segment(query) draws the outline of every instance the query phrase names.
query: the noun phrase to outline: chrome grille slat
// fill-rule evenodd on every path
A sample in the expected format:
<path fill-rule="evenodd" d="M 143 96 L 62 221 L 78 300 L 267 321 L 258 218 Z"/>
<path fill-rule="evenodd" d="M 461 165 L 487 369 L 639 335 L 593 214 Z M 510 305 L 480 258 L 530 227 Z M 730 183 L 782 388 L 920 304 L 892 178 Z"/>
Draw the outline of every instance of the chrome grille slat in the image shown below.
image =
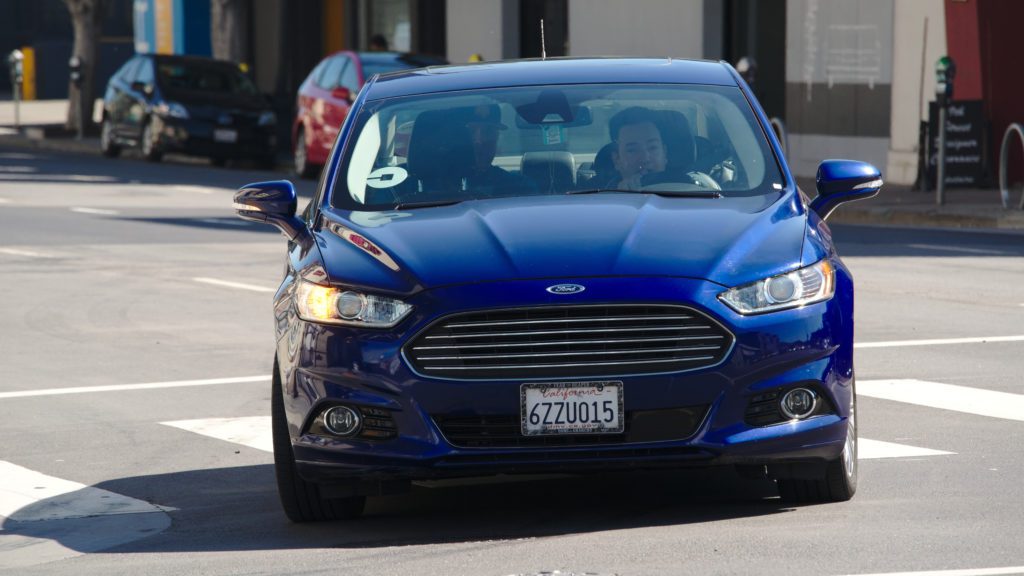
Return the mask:
<path fill-rule="evenodd" d="M 600 377 L 633 374 L 667 373 L 705 368 L 720 363 L 731 349 L 734 337 L 728 330 L 698 310 L 685 306 L 665 304 L 623 304 L 611 305 L 549 306 L 530 308 L 489 310 L 456 314 L 437 321 L 410 340 L 402 353 L 415 370 L 426 376 L 459 379 L 530 379 L 560 377 Z"/>
<path fill-rule="evenodd" d="M 564 318 L 537 320 L 500 322 L 479 322 L 446 324 L 446 328 L 482 327 L 491 326 L 530 325 L 542 324 L 565 323 L 600 322 L 637 321 L 637 317 L 597 317 L 593 318 L 569 319 Z M 663 316 L 645 317 L 641 319 L 645 321 L 652 320 L 685 320 L 693 318 L 688 316 Z"/>
<path fill-rule="evenodd" d="M 504 337 L 550 335 L 559 334 L 575 334 L 629 332 L 666 331 L 710 329 L 712 326 L 702 325 L 700 326 L 661 326 L 626 328 L 604 328 L 549 331 L 509 332 L 476 333 L 427 336 L 426 339 L 451 339 L 485 337 Z"/>
<path fill-rule="evenodd" d="M 549 357 L 597 355 L 643 354 L 667 352 L 680 352 L 693 351 L 716 350 L 719 346 L 696 346 L 694 347 L 670 348 L 652 348 L 648 349 L 640 348 L 632 350 L 601 350 L 548 353 L 515 354 L 497 355 L 472 355 L 450 356 L 421 356 L 418 360 L 425 361 L 448 360 L 460 359 L 465 360 L 485 359 Z"/>
<path fill-rule="evenodd" d="M 567 340 L 547 342 L 509 343 L 475 344 L 441 346 L 414 346 L 411 350 L 473 349 L 478 348 L 500 348 L 569 345 L 623 344 L 649 342 L 693 341 L 697 340 L 722 339 L 722 335 L 709 335 L 707 336 L 684 336 L 674 337 L 596 340 Z"/>
<path fill-rule="evenodd" d="M 570 363 L 547 364 L 515 365 L 457 366 L 425 366 L 424 369 L 433 370 L 441 369 L 462 370 L 488 370 L 524 368 L 578 367 L 589 366 L 606 366 L 640 364 L 674 362 L 683 362 L 705 360 L 709 360 L 714 358 L 714 356 L 699 356 L 701 357 L 660 359 L 652 360 L 626 361 L 606 362 Z"/>

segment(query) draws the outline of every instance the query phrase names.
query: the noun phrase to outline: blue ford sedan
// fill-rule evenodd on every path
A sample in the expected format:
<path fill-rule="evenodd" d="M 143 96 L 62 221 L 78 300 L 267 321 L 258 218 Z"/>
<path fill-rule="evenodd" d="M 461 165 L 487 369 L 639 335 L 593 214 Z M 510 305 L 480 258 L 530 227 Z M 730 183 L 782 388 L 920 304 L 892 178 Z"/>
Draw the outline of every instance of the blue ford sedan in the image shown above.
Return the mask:
<path fill-rule="evenodd" d="M 774 478 L 782 499 L 800 502 L 845 501 L 857 487 L 857 437 L 853 356 L 853 281 L 834 248 L 825 219 L 839 203 L 876 195 L 882 184 L 878 169 L 856 161 L 824 160 L 813 201 L 799 191 L 765 115 L 746 84 L 727 63 L 654 59 L 554 59 L 429 68 L 377 76 L 362 88 L 325 166 L 315 196 L 300 215 L 292 183 L 279 181 L 247 185 L 234 196 L 238 216 L 275 225 L 289 238 L 286 271 L 274 301 L 276 343 L 272 395 L 273 441 L 278 484 L 284 511 L 293 522 L 339 519 L 361 515 L 366 497 L 403 490 L 416 480 L 500 474 L 728 465 L 745 475 Z"/>

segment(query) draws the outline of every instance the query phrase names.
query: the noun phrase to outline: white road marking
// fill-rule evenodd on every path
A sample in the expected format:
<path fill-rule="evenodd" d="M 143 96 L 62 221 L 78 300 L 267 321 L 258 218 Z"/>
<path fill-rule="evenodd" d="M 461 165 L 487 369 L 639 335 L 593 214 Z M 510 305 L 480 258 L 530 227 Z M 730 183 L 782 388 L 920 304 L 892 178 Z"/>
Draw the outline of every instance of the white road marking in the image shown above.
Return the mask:
<path fill-rule="evenodd" d="M 272 379 L 270 375 L 208 379 L 135 384 L 77 387 L 59 388 L 5 392 L 0 392 L 0 400 L 14 398 L 34 397 L 73 394 L 158 389 L 166 388 L 202 386 L 228 384 L 268 382 Z"/>
<path fill-rule="evenodd" d="M 106 176 L 82 175 L 64 175 L 50 174 L 45 176 L 45 181 L 54 182 L 104 183 L 117 183 L 117 178 Z M 40 183 L 44 181 L 42 174 L 38 177 L 30 174 L 0 174 L 0 181 L 9 182 Z"/>
<path fill-rule="evenodd" d="M 906 572 L 897 572 L 853 575 L 847 576 L 988 576 L 1019 575 L 1024 574 L 1024 566 L 1017 566 L 1013 567 L 989 568 L 977 568 L 945 570 Z"/>
<path fill-rule="evenodd" d="M 160 422 L 161 424 L 177 428 L 198 434 L 211 437 L 246 446 L 267 452 L 273 452 L 271 428 L 271 419 L 266 415 L 256 417 L 218 418 Z"/>
<path fill-rule="evenodd" d="M 911 340 L 855 343 L 853 348 L 876 348 L 895 347 L 918 346 L 939 345 L 962 344 L 1006 342 L 1015 342 L 1024 341 L 1024 335 L 1015 335 L 1011 336 L 973 337 L 965 338 Z"/>
<path fill-rule="evenodd" d="M 0 254 L 5 254 L 9 255 L 36 258 L 52 258 L 57 257 L 54 255 L 35 251 L 11 248 L 0 248 Z"/>
<path fill-rule="evenodd" d="M 215 192 L 220 192 L 233 191 L 230 189 L 193 185 L 175 185 L 171 187 L 177 191 L 204 194 L 211 194 Z"/>
<path fill-rule="evenodd" d="M 273 452 L 271 421 L 270 416 L 255 416 L 253 417 L 217 418 L 162 422 L 160 423 L 205 436 L 250 447 L 267 452 Z M 859 459 L 901 458 L 927 456 L 951 455 L 956 453 L 861 438 L 858 453 Z"/>
<path fill-rule="evenodd" d="M 0 461 L 0 475 L 4 480 L 0 487 L 0 515 L 13 521 L 38 521 L 88 517 L 101 515 L 161 512 L 174 509 L 155 505 L 105 490 L 50 476 L 4 461 Z"/>
<path fill-rule="evenodd" d="M 0 173 L 17 173 L 19 174 L 34 173 L 38 171 L 38 169 L 34 167 L 26 166 L 0 166 Z"/>
<path fill-rule="evenodd" d="M 271 293 L 276 292 L 276 289 L 267 287 L 241 283 L 222 280 L 212 278 L 196 277 L 192 279 L 197 282 L 226 287 L 259 292 Z"/>
<path fill-rule="evenodd" d="M 105 215 L 115 215 L 119 213 L 118 211 L 114 210 L 83 207 L 71 207 L 70 211 L 78 213 L 88 214 Z"/>
<path fill-rule="evenodd" d="M 995 250 L 991 250 L 968 248 L 949 246 L 922 244 L 909 244 L 908 246 L 912 248 L 953 252 L 984 255 L 1005 255 L 1009 252 Z"/>
<path fill-rule="evenodd" d="M 859 437 L 858 460 L 873 459 L 948 455 L 956 454 L 953 452 L 941 451 L 895 443 L 868 439 Z M 858 383 L 858 394 L 860 391 L 860 383 Z"/>
<path fill-rule="evenodd" d="M 911 379 L 857 381 L 857 394 L 859 395 L 984 416 L 1024 422 L 1024 395 Z"/>

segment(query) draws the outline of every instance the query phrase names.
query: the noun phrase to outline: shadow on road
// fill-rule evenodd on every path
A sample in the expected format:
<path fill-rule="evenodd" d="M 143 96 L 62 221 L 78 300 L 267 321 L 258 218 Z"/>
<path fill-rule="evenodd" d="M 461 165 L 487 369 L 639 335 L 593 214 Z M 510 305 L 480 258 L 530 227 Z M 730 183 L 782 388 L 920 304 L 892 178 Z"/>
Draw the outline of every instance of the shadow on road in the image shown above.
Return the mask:
<path fill-rule="evenodd" d="M 95 487 L 170 507 L 171 527 L 157 537 L 144 538 L 108 549 L 103 553 L 150 553 L 264 550 L 322 548 L 367 549 L 390 546 L 520 539 L 633 528 L 702 523 L 783 513 L 793 509 L 778 500 L 771 482 L 739 479 L 730 468 L 605 474 L 580 477 L 514 478 L 482 483 L 465 480 L 427 487 L 417 486 L 408 494 L 370 499 L 365 516 L 356 521 L 301 525 L 291 524 L 280 509 L 272 465 L 211 469 L 119 479 L 101 483 Z M 96 547 L 83 544 L 80 534 L 72 539 L 50 525 L 58 520 L 9 524 L 4 530 L 26 536 L 56 539 L 69 548 L 84 552 L 96 552 Z M 31 506 L 48 506 L 45 500 Z"/>

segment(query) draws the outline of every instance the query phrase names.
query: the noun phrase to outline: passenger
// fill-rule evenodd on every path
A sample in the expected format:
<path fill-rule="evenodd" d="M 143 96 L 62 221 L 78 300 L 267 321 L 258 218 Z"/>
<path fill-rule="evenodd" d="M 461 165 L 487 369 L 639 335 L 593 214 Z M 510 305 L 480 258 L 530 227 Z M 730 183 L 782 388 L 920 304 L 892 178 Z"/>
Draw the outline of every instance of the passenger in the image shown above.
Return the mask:
<path fill-rule="evenodd" d="M 644 176 L 664 172 L 667 166 L 667 152 L 658 123 L 660 118 L 655 111 L 641 107 L 631 107 L 616 113 L 609 122 L 610 133 L 613 143 L 612 160 L 618 172 L 608 184 L 609 187 L 630 190 L 642 189 Z"/>
<path fill-rule="evenodd" d="M 473 108 L 471 118 L 466 124 L 470 131 L 473 147 L 474 163 L 466 175 L 467 187 L 473 197 L 488 197 L 518 194 L 525 190 L 535 193 L 536 187 L 532 181 L 519 175 L 513 174 L 493 164 L 496 154 L 500 132 L 508 128 L 501 122 L 499 106 L 495 105 L 483 105 Z"/>

